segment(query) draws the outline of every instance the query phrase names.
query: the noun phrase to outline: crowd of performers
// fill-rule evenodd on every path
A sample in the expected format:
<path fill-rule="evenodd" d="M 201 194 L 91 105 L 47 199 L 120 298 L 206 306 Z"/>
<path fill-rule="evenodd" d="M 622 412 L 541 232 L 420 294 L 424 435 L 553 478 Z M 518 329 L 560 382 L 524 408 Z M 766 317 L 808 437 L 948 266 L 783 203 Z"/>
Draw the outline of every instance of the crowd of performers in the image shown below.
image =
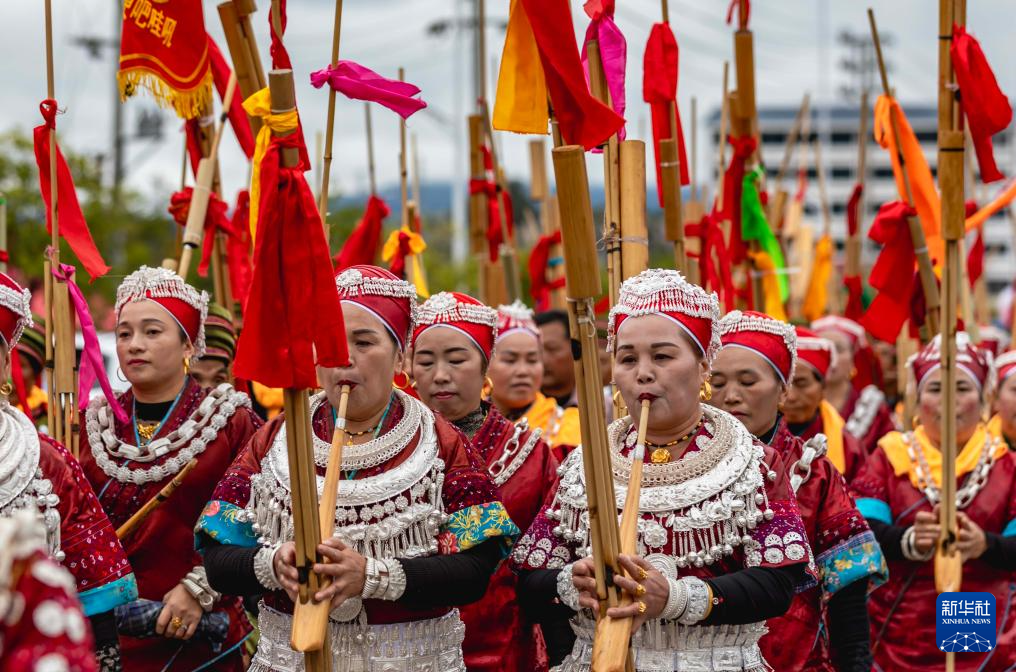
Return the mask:
<path fill-rule="evenodd" d="M 608 613 L 633 618 L 632 659 L 635 671 L 931 670 L 945 665 L 934 639 L 934 553 L 940 533 L 942 373 L 937 339 L 906 362 L 917 417 L 902 422 L 894 379 L 893 349 L 874 344 L 856 322 L 833 315 L 799 327 L 751 311 L 720 314 L 716 298 L 672 271 L 652 269 L 626 280 L 605 323 L 603 401 L 612 412 L 615 396 L 631 409 L 650 397 L 635 555 L 623 555 L 614 581 L 633 601 Z M 441 291 L 418 305 L 415 287 L 382 268 L 354 265 L 336 276 L 349 352 L 349 366 L 316 371 L 321 389 L 309 400 L 319 490 L 323 481 L 342 385 L 350 385 L 334 536 L 322 541 L 314 571 L 332 579 L 314 598 L 330 602 L 328 644 L 334 672 L 590 670 L 597 605 L 568 316 L 559 310 L 536 315 L 521 302 L 492 308 L 465 294 Z M 285 419 L 270 391 L 229 383 L 236 338 L 230 316 L 169 270 L 143 267 L 125 278 L 116 296 L 116 356 L 128 389 L 113 400 L 96 395 L 82 413 L 80 461 L 45 434 L 44 337 L 29 311 L 29 292 L 0 273 L 0 380 L 6 380 L 0 412 L 0 670 L 81 671 L 304 670 L 304 657 L 289 646 L 298 581 Z M 957 670 L 1008 670 L 1016 660 L 1016 374 L 1016 352 L 997 356 L 959 333 L 956 415 L 959 540 L 963 589 L 995 594 L 999 642 L 991 652 L 956 655 Z M 608 442 L 618 508 L 624 503 L 636 441 L 636 423 L 627 415 L 609 423 Z M 179 487 L 137 525 L 134 516 L 174 478 Z"/>

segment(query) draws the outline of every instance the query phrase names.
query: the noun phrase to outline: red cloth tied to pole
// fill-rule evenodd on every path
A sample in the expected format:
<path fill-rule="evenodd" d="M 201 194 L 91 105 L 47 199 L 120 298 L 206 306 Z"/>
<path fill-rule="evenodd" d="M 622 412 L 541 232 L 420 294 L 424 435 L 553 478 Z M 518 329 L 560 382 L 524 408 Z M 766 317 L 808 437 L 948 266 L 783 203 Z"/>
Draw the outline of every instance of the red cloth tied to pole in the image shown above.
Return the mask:
<path fill-rule="evenodd" d="M 300 138 L 295 134 L 273 138 L 261 163 L 261 198 L 259 203 L 253 277 L 244 317 L 244 328 L 240 335 L 234 368 L 238 377 L 259 382 L 269 387 L 312 388 L 317 386 L 315 363 L 324 367 L 338 367 L 348 362 L 344 324 L 327 245 L 314 197 L 303 175 L 309 164 L 302 159 L 295 168 L 281 165 L 283 147 L 300 147 Z"/>
<path fill-rule="evenodd" d="M 287 0 L 279 0 L 278 5 L 278 11 L 281 34 L 277 33 L 275 23 L 272 18 L 274 13 L 271 8 L 267 13 L 270 32 L 270 52 L 273 69 L 292 69 L 292 65 L 288 52 L 284 46 L 283 37 L 285 33 L 287 25 Z"/>
<path fill-rule="evenodd" d="M 71 173 L 58 144 L 55 149 L 57 182 L 56 191 L 59 227 L 59 235 L 65 239 L 89 275 L 91 281 L 106 274 L 110 269 L 97 249 L 80 206 Z M 53 233 L 50 174 L 50 144 L 55 128 L 55 118 L 58 110 L 56 100 L 47 99 L 40 103 L 40 111 L 45 121 L 33 130 L 34 150 L 38 171 L 41 195 L 46 207 L 47 232 Z"/>
<path fill-rule="evenodd" d="M 370 195 L 363 215 L 346 240 L 339 252 L 335 257 L 335 266 L 337 272 L 355 265 L 375 265 L 378 254 L 384 219 L 390 214 L 390 209 L 382 199 L 375 195 Z"/>
<path fill-rule="evenodd" d="M 726 17 L 726 22 L 729 26 L 733 21 L 734 14 L 735 10 L 739 9 L 740 4 L 740 0 L 731 0 L 728 6 Z M 751 9 L 750 0 L 745 0 L 746 9 L 744 26 L 746 29 L 750 16 Z"/>
<path fill-rule="evenodd" d="M 591 95 L 587 86 L 579 56 L 569 4 L 566 0 L 521 0 L 532 30 L 538 51 L 552 107 L 558 121 L 559 129 L 567 144 L 580 144 L 588 150 L 600 145 L 617 132 L 624 124 L 624 118 Z"/>
<path fill-rule="evenodd" d="M 883 246 L 869 276 L 869 284 L 879 292 L 861 319 L 861 324 L 877 339 L 888 342 L 895 341 L 904 322 L 910 317 L 914 286 L 916 257 L 907 219 L 916 215 L 916 210 L 900 200 L 882 205 L 867 236 Z"/>
<path fill-rule="evenodd" d="M 412 241 L 410 233 L 405 231 L 401 231 L 393 232 L 397 237 L 397 248 L 394 255 L 391 260 L 389 270 L 400 278 L 405 279 L 406 275 L 406 259 L 414 253 L 411 247 Z"/>
<path fill-rule="evenodd" d="M 729 311 L 735 308 L 736 294 L 729 263 L 726 263 L 727 252 L 718 212 L 706 213 L 699 222 L 685 225 L 686 236 L 700 238 L 700 251 L 698 258 L 700 278 L 703 288 L 718 292 L 724 304 L 724 309 Z M 721 262 L 717 266 L 716 258 Z M 713 255 L 715 251 L 716 260 Z"/>
<path fill-rule="evenodd" d="M 673 103 L 676 125 L 680 178 L 680 185 L 688 185 L 690 180 L 687 162 L 685 144 L 679 110 L 676 103 L 678 84 L 679 47 L 668 23 L 657 23 L 652 26 L 644 54 L 643 89 L 643 99 L 650 105 L 652 121 L 653 142 L 659 206 L 663 207 L 662 170 L 660 163 L 659 144 L 661 140 L 671 138 L 671 107 Z"/>
<path fill-rule="evenodd" d="M 847 224 L 848 235 L 853 236 L 858 234 L 860 217 L 859 208 L 861 199 L 863 192 L 863 184 L 859 182 L 854 185 L 846 206 Z"/>
<path fill-rule="evenodd" d="M 243 107 L 243 97 L 238 90 L 234 93 L 228 112 L 228 119 L 240 146 L 249 161 L 253 156 L 254 148 L 254 138 L 248 117 Z M 224 102 L 229 80 L 232 73 L 231 68 L 212 38 L 208 36 L 209 53 L 214 84 L 220 98 Z"/>
<path fill-rule="evenodd" d="M 494 178 L 489 180 L 481 179 L 471 179 L 469 185 L 469 194 L 482 194 L 487 197 L 488 213 L 488 224 L 485 236 L 488 242 L 488 256 L 490 261 L 494 263 L 498 258 L 500 245 L 504 242 L 500 223 L 502 200 L 504 209 L 505 222 L 509 237 L 513 236 L 513 211 L 511 198 L 509 193 L 502 191 Z M 493 163 L 492 156 L 488 147 L 481 145 L 485 173 L 493 174 Z"/>
<path fill-rule="evenodd" d="M 201 259 L 197 270 L 200 277 L 207 277 L 209 266 L 214 248 L 214 243 L 216 232 L 221 231 L 229 236 L 234 234 L 227 212 L 228 206 L 213 192 L 210 196 L 204 224 L 204 234 Z M 187 187 L 182 190 L 174 193 L 171 197 L 170 204 L 167 209 L 169 213 L 179 225 L 186 226 L 189 210 L 193 195 L 193 187 Z"/>
<path fill-rule="evenodd" d="M 550 292 L 565 286 L 565 276 L 552 280 L 547 279 L 547 271 L 551 264 L 550 253 L 553 246 L 561 244 L 562 237 L 561 230 L 541 236 L 532 248 L 528 262 L 528 267 L 530 278 L 530 293 L 534 301 L 535 308 L 539 313 L 550 308 Z"/>
<path fill-rule="evenodd" d="M 844 316 L 855 321 L 860 321 L 864 313 L 863 298 L 863 289 L 862 280 L 859 275 L 844 277 L 844 284 L 847 290 L 848 297 L 844 312 Z"/>
<path fill-rule="evenodd" d="M 610 106 L 619 116 L 624 117 L 626 107 L 625 84 L 625 76 L 627 49 L 626 40 L 614 21 L 614 0 L 587 0 L 583 7 L 585 12 L 591 19 L 586 31 L 580 57 L 587 85 L 590 84 L 587 50 L 586 45 L 592 40 L 596 40 L 600 54 L 605 83 L 610 96 Z M 625 139 L 625 129 L 623 124 L 617 133 L 619 141 Z"/>
<path fill-rule="evenodd" d="M 994 74 L 977 40 L 967 33 L 964 26 L 954 25 L 950 51 L 959 93 L 960 106 L 967 120 L 979 167 L 982 181 L 987 184 L 1004 178 L 1004 174 L 998 169 L 993 155 L 992 136 L 1004 130 L 1012 122 L 1012 109 L 1007 98 L 999 87 Z"/>
<path fill-rule="evenodd" d="M 968 253 L 967 266 L 969 283 L 972 289 L 983 273 L 984 265 L 985 246 L 983 235 L 983 227 L 978 227 L 975 240 Z"/>
<path fill-rule="evenodd" d="M 241 310 L 245 308 L 252 280 L 251 241 L 249 222 L 249 206 L 250 200 L 249 191 L 245 189 L 238 192 L 236 203 L 230 223 L 231 234 L 227 237 L 226 246 L 226 255 L 229 272 L 231 291 L 235 302 L 239 303 Z"/>
<path fill-rule="evenodd" d="M 733 154 L 724 175 L 724 201 L 720 215 L 731 222 L 731 229 L 728 261 L 732 264 L 742 263 L 746 257 L 746 246 L 742 240 L 741 223 L 741 205 L 746 162 L 755 150 L 757 145 L 757 140 L 753 137 L 736 138 L 729 135 L 728 142 L 733 149 Z"/>

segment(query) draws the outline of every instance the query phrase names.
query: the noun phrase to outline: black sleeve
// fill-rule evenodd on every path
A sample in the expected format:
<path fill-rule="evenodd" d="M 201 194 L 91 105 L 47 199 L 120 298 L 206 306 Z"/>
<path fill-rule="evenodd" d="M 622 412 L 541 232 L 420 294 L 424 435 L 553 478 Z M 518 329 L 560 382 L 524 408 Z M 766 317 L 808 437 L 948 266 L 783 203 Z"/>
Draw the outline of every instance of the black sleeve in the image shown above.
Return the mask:
<path fill-rule="evenodd" d="M 576 636 L 568 622 L 575 612 L 559 601 L 557 590 L 557 578 L 561 569 L 522 570 L 518 575 L 517 591 L 520 610 L 524 617 L 540 626 L 545 640 L 550 668 L 559 665 L 572 650 Z"/>
<path fill-rule="evenodd" d="M 709 615 L 702 623 L 709 625 L 728 624 L 747 624 L 782 615 L 789 609 L 797 585 L 803 580 L 806 569 L 804 563 L 775 568 L 765 567 L 752 567 L 705 580 L 712 588 L 714 605 Z"/>
<path fill-rule="evenodd" d="M 854 582 L 835 593 L 830 599 L 827 613 L 830 640 L 836 672 L 868 672 L 872 667 L 872 660 L 867 602 L 868 579 Z"/>
<path fill-rule="evenodd" d="M 902 541 L 903 535 L 907 528 L 903 526 L 889 524 L 875 519 L 865 518 L 868 524 L 880 545 L 883 554 L 886 560 L 899 561 L 906 560 L 902 552 Z"/>
<path fill-rule="evenodd" d="M 120 653 L 115 611 L 111 610 L 89 617 L 94 640 L 94 646 L 99 672 L 120 672 L 121 668 Z"/>
<path fill-rule="evenodd" d="M 987 548 L 980 558 L 982 560 L 994 568 L 1004 571 L 1011 571 L 1016 570 L 1016 537 L 1004 536 L 995 533 L 985 532 L 987 544 Z"/>
<path fill-rule="evenodd" d="M 485 593 L 490 579 L 501 559 L 500 540 L 489 540 L 467 550 L 453 555 L 441 555 L 411 559 L 399 558 L 405 572 L 407 584 L 404 594 L 398 601 L 402 605 L 415 609 L 429 609 L 442 606 L 458 606 L 472 603 L 481 599 Z"/>
<path fill-rule="evenodd" d="M 209 585 L 215 590 L 223 594 L 244 596 L 265 593 L 266 589 L 256 578 L 253 567 L 254 558 L 260 547 L 245 547 L 227 544 L 220 544 L 209 539 L 204 554 L 204 565 Z"/>

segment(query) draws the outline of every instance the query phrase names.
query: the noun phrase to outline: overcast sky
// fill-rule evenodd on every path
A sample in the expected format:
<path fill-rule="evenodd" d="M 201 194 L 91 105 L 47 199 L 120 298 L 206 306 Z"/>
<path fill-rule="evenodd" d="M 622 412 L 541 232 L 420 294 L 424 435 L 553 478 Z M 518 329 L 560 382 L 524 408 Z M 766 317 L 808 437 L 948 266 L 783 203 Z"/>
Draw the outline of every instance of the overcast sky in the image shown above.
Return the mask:
<path fill-rule="evenodd" d="M 410 132 L 418 136 L 421 174 L 424 181 L 454 179 L 466 160 L 464 118 L 473 97 L 471 35 L 449 30 L 439 37 L 428 36 L 427 27 L 434 22 L 471 16 L 473 0 L 345 0 L 341 55 L 394 78 L 399 65 L 406 67 L 408 80 L 418 84 L 431 108 L 410 119 Z M 754 31 L 759 104 L 797 104 L 806 89 L 819 99 L 833 99 L 846 78 L 837 64 L 848 53 L 836 43 L 842 29 L 867 34 L 865 3 L 824 0 L 758 0 L 752 4 L 751 27 Z M 108 48 L 97 61 L 73 41 L 78 36 L 112 37 L 120 4 L 117 0 L 53 0 L 57 99 L 66 113 L 57 119 L 63 145 L 81 153 L 110 153 L 114 64 Z M 39 122 L 38 103 L 46 95 L 43 1 L 7 0 L 0 11 L 5 38 L 0 41 L 0 63 L 4 63 L 0 131 L 16 127 L 27 131 Z M 691 97 L 696 97 L 702 119 L 719 103 L 723 59 L 731 59 L 731 29 L 724 24 L 726 0 L 670 0 L 671 21 L 681 49 L 679 101 L 687 128 Z M 888 53 L 895 66 L 892 78 L 902 101 L 934 102 L 936 94 L 937 48 L 937 3 L 930 0 L 875 0 L 873 4 L 882 31 L 894 33 L 895 41 Z M 334 3 L 327 0 L 290 0 L 287 42 L 296 74 L 298 103 L 312 154 L 315 134 L 323 129 L 327 95 L 309 86 L 308 73 L 325 65 L 329 57 Z M 129 185 L 160 201 L 178 186 L 182 145 L 179 122 L 166 111 L 163 142 L 132 141 L 127 156 Z M 658 0 L 617 0 L 617 22 L 629 42 L 627 106 L 630 138 L 646 137 L 649 112 L 641 97 L 641 61 L 649 29 L 660 13 Z M 968 27 L 981 42 L 1006 92 L 1016 93 L 1016 64 L 1010 43 L 1016 8 L 1011 0 L 981 0 L 969 3 Z M 363 103 L 340 99 L 337 108 L 332 193 L 363 191 L 367 186 Z M 397 180 L 398 123 L 395 115 L 380 107 L 374 113 L 378 181 L 383 185 Z M 226 193 L 233 193 L 247 178 L 247 167 L 232 137 L 228 135 L 221 154 Z M 500 134 L 508 175 L 527 179 L 529 168 L 525 137 Z M 255 22 L 263 62 L 268 66 L 267 0 L 260 0 Z M 156 109 L 151 99 L 141 96 L 126 103 L 126 134 L 133 134 L 140 111 Z M 496 25 L 488 30 L 488 70 L 495 69 L 505 34 Z M 206 26 L 226 51 L 214 2 L 205 1 Z M 508 0 L 487 0 L 488 18 L 499 25 L 507 18 Z M 580 1 L 571 1 L 577 32 L 583 32 L 587 23 Z M 710 159 L 700 148 L 699 165 Z"/>

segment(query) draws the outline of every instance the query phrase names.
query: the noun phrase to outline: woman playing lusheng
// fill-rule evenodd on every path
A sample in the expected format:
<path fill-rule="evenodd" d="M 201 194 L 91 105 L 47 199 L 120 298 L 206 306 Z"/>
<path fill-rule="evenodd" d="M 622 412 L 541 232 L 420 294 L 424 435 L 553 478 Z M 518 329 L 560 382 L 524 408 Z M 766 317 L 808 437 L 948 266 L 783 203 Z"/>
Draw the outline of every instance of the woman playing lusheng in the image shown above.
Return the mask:
<path fill-rule="evenodd" d="M 827 339 L 818 337 L 813 331 L 800 327 L 795 327 L 797 339 L 797 362 L 783 406 L 783 413 L 790 433 L 806 441 L 821 433 L 826 436 L 828 448 L 827 457 L 850 483 L 866 456 L 858 441 L 846 431 L 845 422 L 836 409 L 824 396 L 826 377 L 837 360 L 835 345 Z"/>
<path fill-rule="evenodd" d="M 943 387 L 938 336 L 908 361 L 909 382 L 916 395 L 918 427 L 912 432 L 894 432 L 883 438 L 852 484 L 859 508 L 871 525 L 890 565 L 890 582 L 872 594 L 869 603 L 876 670 L 911 672 L 943 668 L 945 657 L 931 636 L 921 636 L 935 620 L 936 594 L 933 559 L 940 533 L 938 509 L 942 488 L 941 422 Z M 981 420 L 990 383 L 991 355 L 973 346 L 964 331 L 957 334 L 956 404 L 958 548 L 964 561 L 960 591 L 991 592 L 996 601 L 997 646 L 988 653 L 962 652 L 955 656 L 956 670 L 975 671 L 1010 670 L 1016 655 L 1016 614 L 1012 613 L 1016 590 L 1011 579 L 1016 566 L 1016 465 L 1003 440 L 987 431 Z"/>
<path fill-rule="evenodd" d="M 19 511 L 30 511 L 38 519 L 47 552 L 67 567 L 73 576 L 72 591 L 76 590 L 85 615 L 89 618 L 95 638 L 95 654 L 101 670 L 119 670 L 120 664 L 114 608 L 137 598 L 137 586 L 125 553 L 108 518 L 83 474 L 80 465 L 65 448 L 37 430 L 28 417 L 8 402 L 9 385 L 5 385 L 0 398 L 0 517 L 9 518 Z M 11 353 L 18 345 L 24 331 L 32 325 L 29 307 L 30 294 L 6 274 L 0 273 L 0 380 L 5 380 L 12 365 Z M 0 640 L 6 654 L 8 640 Z"/>
<path fill-rule="evenodd" d="M 486 369 L 494 349 L 498 318 L 495 310 L 464 294 L 443 292 L 434 295 L 422 304 L 413 340 L 412 372 L 421 400 L 461 430 L 484 460 L 487 469 L 513 522 L 521 528 L 528 528 L 556 481 L 557 462 L 541 437 L 541 430 L 529 430 L 524 420 L 516 425 L 508 420 L 491 404 L 481 399 Z M 467 627 L 463 647 L 468 670 L 536 672 L 547 668 L 539 630 L 521 615 L 516 598 L 516 577 L 505 562 L 495 573 L 482 601 L 462 608 L 462 618 Z"/>
<path fill-rule="evenodd" d="M 490 400 L 505 417 L 516 422 L 525 420 L 530 429 L 541 429 L 543 438 L 554 450 L 560 460 L 581 441 L 577 408 L 564 408 L 559 406 L 554 398 L 545 396 L 540 392 L 543 374 L 543 363 L 539 329 L 533 318 L 533 311 L 517 300 L 514 304 L 498 306 L 499 323 L 496 354 L 493 358 L 487 372 L 491 383 Z"/>
<path fill-rule="evenodd" d="M 345 422 L 348 442 L 343 451 L 343 474 L 335 514 L 335 534 L 317 547 L 323 561 L 312 568 L 332 580 L 314 598 L 331 603 L 330 635 L 333 672 L 393 669 L 465 672 L 462 654 L 463 625 L 455 606 L 473 602 L 484 596 L 490 578 L 517 533 L 483 465 L 479 464 L 459 431 L 412 396 L 392 389 L 395 376 L 402 377 L 404 353 L 416 314 L 415 288 L 386 270 L 371 266 L 353 266 L 337 276 L 350 359 L 348 366 L 317 370 L 324 392 L 314 395 L 310 405 L 320 493 L 343 384 L 351 386 Z M 303 654 L 290 649 L 293 601 L 298 589 L 284 413 L 261 429 L 222 479 L 198 526 L 197 535 L 213 587 L 227 594 L 264 594 L 259 614 L 260 642 L 250 670 L 257 672 L 303 670 Z"/>
<path fill-rule="evenodd" d="M 866 455 L 873 451 L 881 437 L 896 429 L 885 393 L 880 388 L 881 376 L 875 377 L 875 371 L 882 375 L 882 367 L 863 327 L 854 320 L 840 316 L 831 315 L 820 318 L 810 325 L 819 336 L 834 341 L 838 360 L 830 370 L 826 380 L 825 397 L 837 410 L 845 422 L 845 428 L 860 444 Z"/>
<path fill-rule="evenodd" d="M 762 671 L 768 669 L 758 647 L 767 619 L 786 612 L 796 588 L 806 583 L 809 553 L 804 528 L 781 456 L 752 437 L 746 428 L 728 413 L 702 404 L 709 395 L 709 369 L 720 343 L 715 325 L 719 313 L 716 297 L 689 283 L 676 271 L 650 269 L 624 282 L 608 323 L 608 344 L 615 356 L 614 378 L 628 408 L 640 408 L 642 398 L 650 401 L 636 554 L 619 558 L 628 576 L 614 576 L 617 585 L 634 597 L 631 606 L 607 610 L 614 617 L 633 616 L 632 653 L 636 670 Z M 571 608 L 577 641 L 560 668 L 565 671 L 589 671 L 596 606 L 592 558 L 587 556 L 589 541 L 587 502 L 581 451 L 575 450 L 562 465 L 560 483 L 551 504 L 523 536 L 513 554 L 513 563 L 520 572 L 520 598 L 545 610 Z M 624 504 L 636 434 L 631 416 L 612 422 L 608 432 L 618 508 Z"/>
<path fill-rule="evenodd" d="M 135 573 L 141 599 L 163 603 L 154 626 L 155 637 L 137 638 L 120 634 L 125 671 L 161 671 L 172 663 L 174 669 L 194 669 L 206 664 L 218 670 L 242 670 L 241 644 L 251 630 L 238 599 L 222 597 L 208 585 L 201 557 L 194 551 L 193 530 L 203 507 L 219 479 L 259 424 L 246 397 L 225 384 L 213 389 L 200 387 L 188 374 L 190 360 L 203 355 L 207 294 L 198 292 L 170 270 L 143 266 L 126 278 L 117 290 L 115 335 L 119 365 L 132 387 L 118 399 L 128 415 L 127 422 L 117 420 L 105 398 L 94 399 L 82 416 L 87 442 L 81 453 L 82 465 L 112 523 L 119 528 L 176 476 L 192 458 L 198 461 L 169 500 L 158 506 L 123 544 Z M 218 633 L 224 641 L 213 643 L 195 634 L 204 615 L 213 613 L 228 616 L 228 630 Z"/>
<path fill-rule="evenodd" d="M 819 586 L 797 594 L 787 614 L 767 621 L 769 632 L 761 641 L 762 652 L 773 669 L 842 672 L 871 670 L 871 657 L 866 597 L 868 590 L 886 581 L 886 567 L 878 544 L 847 491 L 846 483 L 813 438 L 807 445 L 789 432 L 777 407 L 785 395 L 798 356 L 794 327 L 760 313 L 733 311 L 719 322 L 722 347 L 713 364 L 713 397 L 711 403 L 737 417 L 751 433 L 778 451 L 791 469 L 791 479 L 818 568 Z"/>

